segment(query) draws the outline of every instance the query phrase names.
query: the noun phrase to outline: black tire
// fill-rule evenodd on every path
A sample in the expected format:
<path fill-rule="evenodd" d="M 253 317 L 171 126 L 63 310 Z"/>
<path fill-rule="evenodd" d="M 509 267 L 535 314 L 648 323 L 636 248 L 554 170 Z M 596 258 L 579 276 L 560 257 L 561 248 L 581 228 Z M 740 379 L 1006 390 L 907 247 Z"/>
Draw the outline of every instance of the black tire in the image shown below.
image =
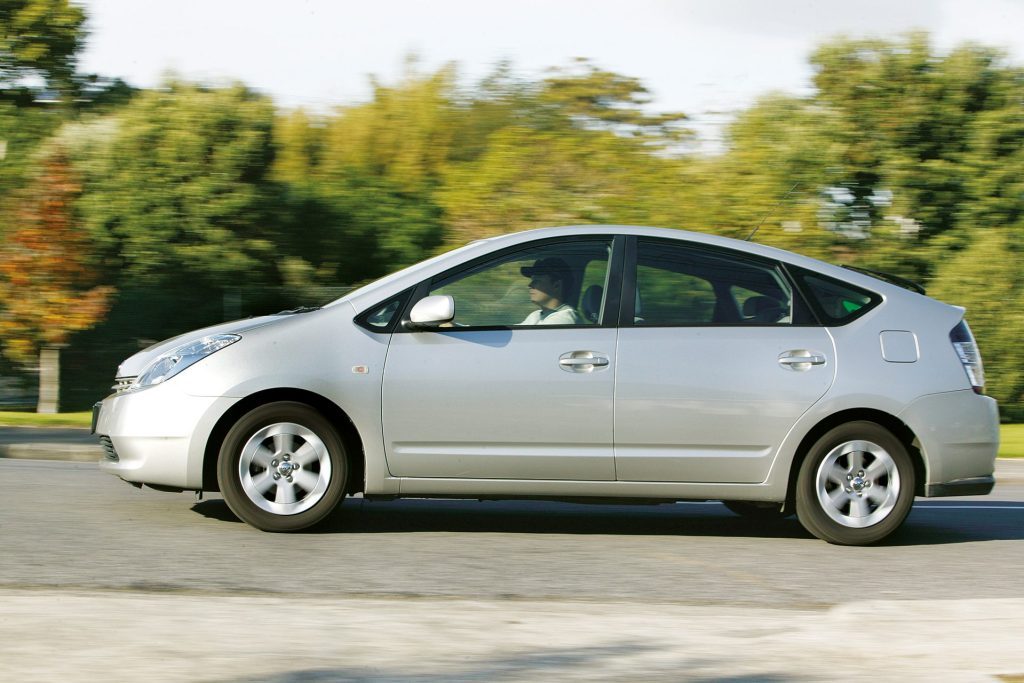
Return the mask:
<path fill-rule="evenodd" d="M 916 483 L 913 462 L 903 443 L 888 430 L 874 422 L 856 421 L 837 426 L 825 434 L 812 446 L 799 471 L 796 492 L 796 510 L 799 521 L 813 535 L 830 543 L 842 545 L 865 545 L 878 542 L 893 533 L 904 522 L 913 504 Z"/>
<path fill-rule="evenodd" d="M 758 502 L 750 501 L 721 501 L 731 512 L 749 519 L 760 521 L 769 521 L 782 519 L 791 515 L 792 511 L 783 512 L 783 505 L 780 503 Z"/>
<path fill-rule="evenodd" d="M 263 531 L 278 532 L 294 531 L 309 527 L 327 517 L 343 499 L 348 472 L 348 464 L 343 441 L 329 422 L 317 411 L 305 404 L 294 402 L 277 402 L 258 407 L 243 416 L 228 432 L 220 450 L 217 472 L 220 489 L 231 511 L 242 520 Z"/>

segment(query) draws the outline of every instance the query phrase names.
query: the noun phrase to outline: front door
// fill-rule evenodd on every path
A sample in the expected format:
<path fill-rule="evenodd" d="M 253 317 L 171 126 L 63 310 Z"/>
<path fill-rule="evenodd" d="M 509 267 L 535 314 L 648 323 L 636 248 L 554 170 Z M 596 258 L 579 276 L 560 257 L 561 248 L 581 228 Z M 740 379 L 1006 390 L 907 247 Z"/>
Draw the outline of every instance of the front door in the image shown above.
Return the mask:
<path fill-rule="evenodd" d="M 568 480 L 615 480 L 612 424 L 616 328 L 605 323 L 604 308 L 609 306 L 611 238 L 590 239 L 533 244 L 437 277 L 420 289 L 419 295 L 449 295 L 455 299 L 455 318 L 449 326 L 417 331 L 402 330 L 393 334 L 384 370 L 382 402 L 385 446 L 389 470 L 393 476 L 429 478 Z"/>

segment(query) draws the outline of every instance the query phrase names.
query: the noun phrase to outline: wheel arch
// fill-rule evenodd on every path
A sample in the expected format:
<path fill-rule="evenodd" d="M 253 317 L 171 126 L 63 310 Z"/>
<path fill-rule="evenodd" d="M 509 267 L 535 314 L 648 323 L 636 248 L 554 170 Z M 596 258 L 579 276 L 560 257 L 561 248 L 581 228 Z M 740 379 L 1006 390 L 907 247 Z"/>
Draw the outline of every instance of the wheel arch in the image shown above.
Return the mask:
<path fill-rule="evenodd" d="M 914 465 L 915 481 L 915 495 L 924 495 L 926 468 L 917 437 L 908 425 L 893 415 L 884 411 L 868 408 L 854 408 L 840 411 L 828 416 L 817 423 L 806 433 L 797 448 L 789 470 L 786 498 L 786 509 L 794 510 L 795 500 L 796 484 L 800 469 L 812 446 L 828 431 L 842 424 L 857 421 L 866 421 L 876 423 L 889 431 L 904 445 Z"/>
<path fill-rule="evenodd" d="M 351 494 L 364 491 L 365 455 L 361 438 L 350 417 L 336 403 L 317 393 L 297 388 L 276 388 L 260 391 L 244 398 L 233 405 L 221 416 L 210 433 L 204 452 L 202 490 L 209 492 L 219 491 L 217 479 L 217 462 L 222 444 L 229 430 L 243 415 L 260 406 L 281 401 L 291 401 L 305 404 L 321 413 L 337 430 L 345 445 L 350 471 L 346 485 L 346 493 Z"/>

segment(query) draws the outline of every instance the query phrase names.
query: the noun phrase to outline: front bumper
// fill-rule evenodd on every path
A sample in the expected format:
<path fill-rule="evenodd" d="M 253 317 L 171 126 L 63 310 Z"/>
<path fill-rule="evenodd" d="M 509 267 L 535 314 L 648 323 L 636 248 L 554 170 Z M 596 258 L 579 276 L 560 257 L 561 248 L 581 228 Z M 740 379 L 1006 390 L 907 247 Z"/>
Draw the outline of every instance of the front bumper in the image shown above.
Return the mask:
<path fill-rule="evenodd" d="M 996 483 L 993 476 L 999 445 L 999 421 L 996 401 L 967 390 L 923 396 L 909 405 L 899 416 L 917 436 L 925 465 L 925 481 L 920 493 L 927 497 L 981 495 L 989 493 Z"/>
<path fill-rule="evenodd" d="M 219 417 L 238 399 L 233 398 L 192 396 L 176 389 L 173 381 L 143 390 L 111 395 L 99 404 L 95 418 L 95 432 L 105 449 L 106 457 L 99 462 L 100 469 L 130 482 L 185 489 L 201 490 L 205 447 L 210 434 Z"/>

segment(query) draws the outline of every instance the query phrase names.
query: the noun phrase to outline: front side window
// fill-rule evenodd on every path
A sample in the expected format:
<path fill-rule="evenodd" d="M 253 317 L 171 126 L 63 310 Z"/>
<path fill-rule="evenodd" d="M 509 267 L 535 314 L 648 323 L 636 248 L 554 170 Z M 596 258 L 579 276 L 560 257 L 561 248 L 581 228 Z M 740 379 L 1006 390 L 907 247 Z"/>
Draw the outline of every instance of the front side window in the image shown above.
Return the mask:
<path fill-rule="evenodd" d="M 791 325 L 793 318 L 793 297 L 791 287 L 775 265 L 736 255 L 714 252 L 687 245 L 654 240 L 640 240 L 637 247 L 636 286 L 633 324 L 637 326 L 712 325 Z"/>
<path fill-rule="evenodd" d="M 451 327 L 485 327 L 588 326 L 602 324 L 601 311 L 608 287 L 611 239 L 548 243 L 513 252 L 459 271 L 435 278 L 429 289 L 429 295 L 451 295 L 455 303 L 455 316 Z"/>

